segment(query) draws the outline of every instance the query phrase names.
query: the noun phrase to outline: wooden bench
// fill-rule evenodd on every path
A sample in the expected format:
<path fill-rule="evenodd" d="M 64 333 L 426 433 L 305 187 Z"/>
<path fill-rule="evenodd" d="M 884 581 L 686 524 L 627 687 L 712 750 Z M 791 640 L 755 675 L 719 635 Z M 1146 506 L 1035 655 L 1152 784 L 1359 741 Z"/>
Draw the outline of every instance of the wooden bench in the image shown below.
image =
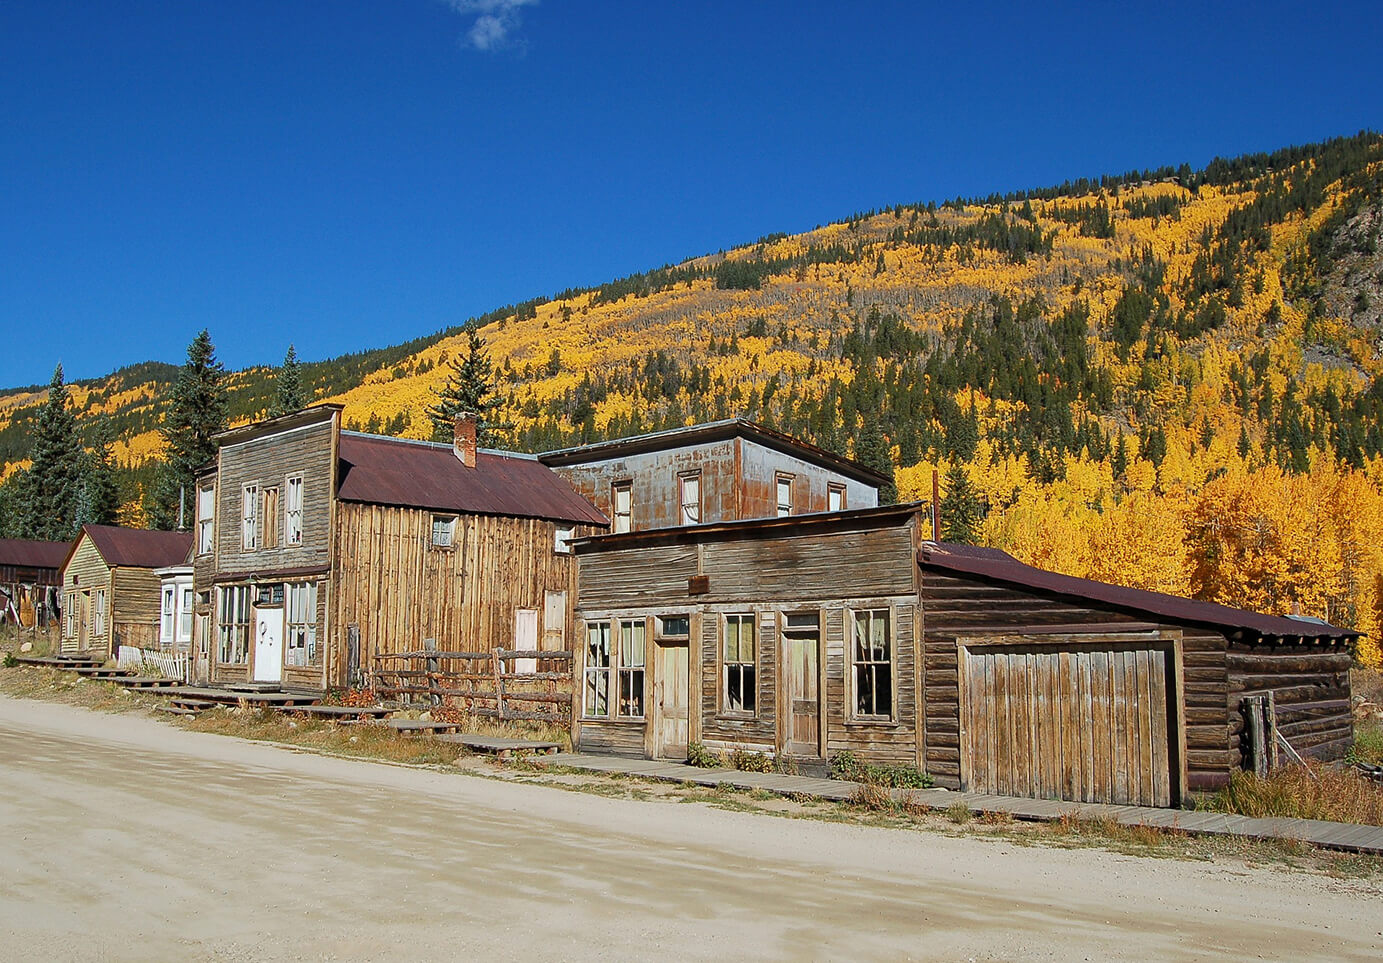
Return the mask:
<path fill-rule="evenodd" d="M 560 743 L 461 733 L 437 735 L 433 738 L 439 741 L 460 745 L 473 751 L 491 753 L 500 759 L 507 759 L 516 753 L 549 754 L 559 752 L 562 748 Z"/>

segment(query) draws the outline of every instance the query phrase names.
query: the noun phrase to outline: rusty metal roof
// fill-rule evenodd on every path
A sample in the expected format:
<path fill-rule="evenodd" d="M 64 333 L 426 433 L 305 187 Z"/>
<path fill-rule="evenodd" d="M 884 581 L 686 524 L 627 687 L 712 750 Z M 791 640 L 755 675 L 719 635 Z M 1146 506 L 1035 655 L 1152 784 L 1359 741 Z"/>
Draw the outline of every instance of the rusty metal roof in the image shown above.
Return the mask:
<path fill-rule="evenodd" d="M 340 474 L 338 497 L 346 501 L 478 514 L 541 519 L 607 527 L 610 521 L 573 489 L 569 483 L 531 456 L 485 450 L 478 451 L 476 468 L 468 468 L 459 461 L 452 446 L 341 431 L 339 444 Z"/>
<path fill-rule="evenodd" d="M 113 567 L 133 567 L 154 569 L 178 565 L 185 561 L 191 548 L 193 536 L 190 532 L 173 532 L 135 529 L 88 524 L 83 526 L 82 532 L 89 537 L 108 566 Z M 68 558 L 75 552 L 80 537 L 69 547 Z"/>
<path fill-rule="evenodd" d="M 742 437 L 833 471 L 868 485 L 880 487 L 888 480 L 885 476 L 861 464 L 781 432 L 742 418 L 736 418 L 666 430 L 543 453 L 537 457 L 545 464 L 562 466 L 583 464 L 626 456 Z"/>
<path fill-rule="evenodd" d="M 0 566 L 59 569 L 63 563 L 71 543 L 67 542 L 18 539 L 0 539 Z"/>
<path fill-rule="evenodd" d="M 1358 637 L 1360 632 L 1333 626 L 1316 619 L 1265 615 L 1218 604 L 1064 575 L 1026 565 L 1001 550 L 951 543 L 926 543 L 918 554 L 918 561 L 923 567 L 1005 583 L 1073 599 L 1095 601 L 1130 612 L 1157 616 L 1165 620 L 1209 626 L 1231 632 L 1242 632 L 1262 638 L 1343 639 Z"/>

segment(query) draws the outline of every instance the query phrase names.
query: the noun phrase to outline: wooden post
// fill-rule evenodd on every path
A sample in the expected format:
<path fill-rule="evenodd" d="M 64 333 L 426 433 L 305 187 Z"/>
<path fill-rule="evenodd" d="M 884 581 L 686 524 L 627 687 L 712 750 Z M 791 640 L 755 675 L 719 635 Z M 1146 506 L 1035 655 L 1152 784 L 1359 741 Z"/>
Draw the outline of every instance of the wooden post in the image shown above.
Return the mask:
<path fill-rule="evenodd" d="M 1266 695 L 1264 707 L 1265 727 L 1264 737 L 1267 749 L 1267 766 L 1270 772 L 1279 768 L 1280 762 L 1275 705 L 1275 693 L 1270 690 Z"/>
<path fill-rule="evenodd" d="M 1246 729 L 1249 736 L 1252 771 L 1261 778 L 1268 774 L 1268 750 L 1265 744 L 1264 696 L 1248 696 L 1243 699 L 1242 706 Z"/>
<path fill-rule="evenodd" d="M 492 673 L 494 681 L 498 720 L 505 721 L 505 708 L 502 670 L 501 649 L 495 647 L 491 654 Z"/>
<path fill-rule="evenodd" d="M 439 660 L 433 655 L 428 655 L 426 659 L 426 672 L 429 701 L 432 706 L 438 706 L 443 701 L 437 691 L 437 674 L 440 670 Z M 434 653 L 438 650 L 435 638 L 426 638 L 424 642 L 424 650 L 429 653 Z"/>

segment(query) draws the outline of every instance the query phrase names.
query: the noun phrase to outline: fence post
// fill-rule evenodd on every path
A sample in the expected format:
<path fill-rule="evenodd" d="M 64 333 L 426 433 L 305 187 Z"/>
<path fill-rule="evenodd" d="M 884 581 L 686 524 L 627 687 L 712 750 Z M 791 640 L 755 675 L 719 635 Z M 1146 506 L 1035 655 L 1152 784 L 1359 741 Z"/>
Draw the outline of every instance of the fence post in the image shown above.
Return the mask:
<path fill-rule="evenodd" d="M 1267 752 L 1267 758 L 1266 763 L 1269 771 L 1276 771 L 1280 766 L 1280 754 L 1277 736 L 1277 726 L 1274 691 L 1269 690 L 1266 695 L 1264 706 L 1264 735 Z"/>
<path fill-rule="evenodd" d="M 430 704 L 436 706 L 441 705 L 441 697 L 437 691 L 437 674 L 440 670 L 439 660 L 433 655 L 428 655 L 425 664 L 428 691 Z M 438 650 L 435 638 L 423 639 L 424 650 L 429 653 L 434 653 Z"/>
<path fill-rule="evenodd" d="M 502 722 L 505 718 L 505 707 L 502 671 L 501 648 L 494 648 L 491 653 L 492 671 L 495 687 L 498 719 Z"/>
<path fill-rule="evenodd" d="M 1268 749 L 1265 743 L 1266 732 L 1264 707 L 1265 699 L 1261 696 L 1248 696 L 1243 699 L 1242 705 L 1246 728 L 1249 737 L 1252 771 L 1261 778 L 1268 774 Z"/>

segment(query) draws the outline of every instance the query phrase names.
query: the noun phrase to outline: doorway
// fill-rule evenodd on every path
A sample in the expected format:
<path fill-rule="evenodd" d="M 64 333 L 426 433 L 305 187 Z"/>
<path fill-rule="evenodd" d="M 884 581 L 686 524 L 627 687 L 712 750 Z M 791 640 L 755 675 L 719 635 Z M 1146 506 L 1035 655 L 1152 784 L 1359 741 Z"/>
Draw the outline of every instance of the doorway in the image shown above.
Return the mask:
<path fill-rule="evenodd" d="M 818 759 L 822 757 L 821 737 L 820 630 L 820 616 L 818 612 L 787 613 L 783 616 L 782 643 L 783 660 L 787 670 L 783 740 L 784 754 L 797 758 Z"/>
<path fill-rule="evenodd" d="M 687 642 L 669 643 L 660 640 L 656 646 L 655 681 L 655 731 L 654 758 L 685 761 L 688 753 L 689 737 L 688 689 L 689 683 L 689 646 Z"/>
<path fill-rule="evenodd" d="M 281 682 L 283 671 L 283 644 L 284 612 L 281 607 L 269 608 L 257 608 L 255 610 L 256 633 L 255 638 L 253 680 L 259 682 Z"/>

